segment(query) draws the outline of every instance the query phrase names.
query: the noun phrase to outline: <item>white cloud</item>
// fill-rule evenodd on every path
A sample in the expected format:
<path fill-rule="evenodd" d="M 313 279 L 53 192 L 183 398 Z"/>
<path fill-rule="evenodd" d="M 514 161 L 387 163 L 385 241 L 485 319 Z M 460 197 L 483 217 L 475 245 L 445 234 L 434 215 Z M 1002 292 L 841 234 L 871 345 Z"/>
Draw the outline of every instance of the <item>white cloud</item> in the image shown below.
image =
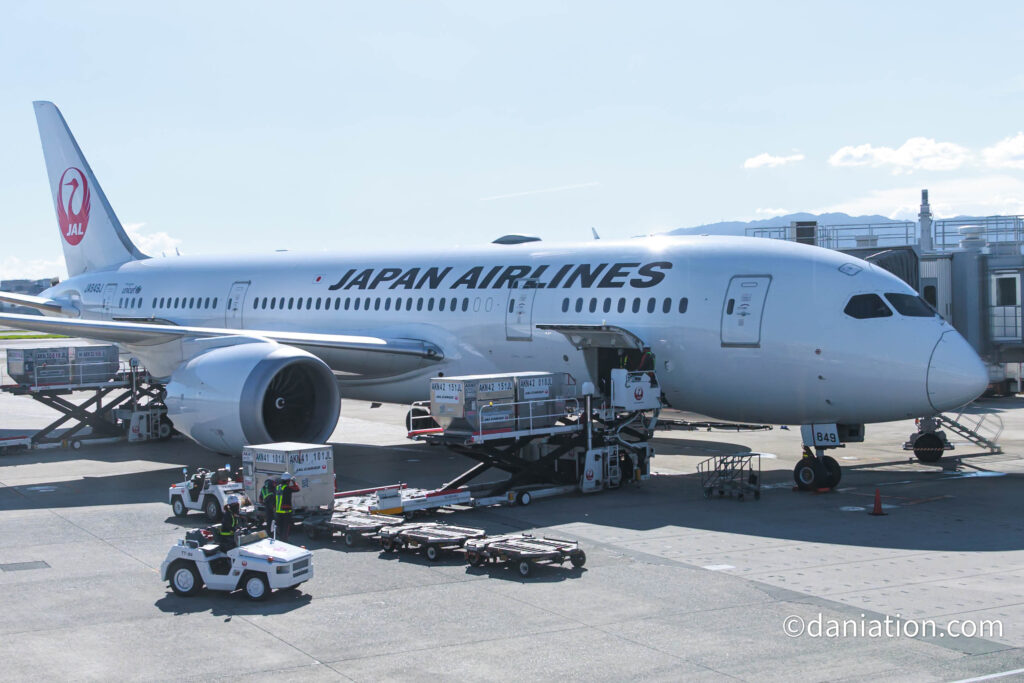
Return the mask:
<path fill-rule="evenodd" d="M 920 170 L 954 170 L 968 163 L 973 156 L 969 149 L 951 142 L 938 142 L 932 138 L 912 137 L 898 148 L 876 147 L 868 143 L 860 145 L 842 147 L 829 157 L 829 164 L 833 166 L 891 166 L 895 174 Z"/>
<path fill-rule="evenodd" d="M 145 223 L 131 223 L 123 226 L 131 241 L 144 253 L 151 256 L 158 257 L 162 254 L 173 255 L 177 247 L 183 244 L 181 240 L 173 237 L 165 232 L 159 232 L 148 234 L 140 232 Z"/>
<path fill-rule="evenodd" d="M 949 218 L 961 215 L 975 216 L 1024 214 L 1024 178 L 1001 175 L 952 180 L 929 184 L 929 195 L 933 215 L 938 218 Z M 877 214 L 900 220 L 915 220 L 920 208 L 920 186 L 907 186 L 899 188 L 875 190 L 865 195 L 814 210 L 814 213 L 841 212 L 854 216 Z"/>
<path fill-rule="evenodd" d="M 804 160 L 806 156 L 801 153 L 797 153 L 787 156 L 777 156 L 766 153 L 762 153 L 744 161 L 743 167 L 749 169 L 765 167 L 772 168 Z"/>
<path fill-rule="evenodd" d="M 780 216 L 795 213 L 788 209 L 780 208 L 757 208 L 755 213 L 759 216 L 766 217 Z"/>
<path fill-rule="evenodd" d="M 67 277 L 66 267 L 62 255 L 52 259 L 24 259 L 14 256 L 6 256 L 0 263 L 0 279 L 4 280 L 13 279 L 40 279 L 56 277 L 63 279 Z"/>
<path fill-rule="evenodd" d="M 982 154 L 985 162 L 989 167 L 996 168 L 1024 169 L 1024 132 L 1019 132 L 1016 136 L 1008 137 L 983 150 Z"/>

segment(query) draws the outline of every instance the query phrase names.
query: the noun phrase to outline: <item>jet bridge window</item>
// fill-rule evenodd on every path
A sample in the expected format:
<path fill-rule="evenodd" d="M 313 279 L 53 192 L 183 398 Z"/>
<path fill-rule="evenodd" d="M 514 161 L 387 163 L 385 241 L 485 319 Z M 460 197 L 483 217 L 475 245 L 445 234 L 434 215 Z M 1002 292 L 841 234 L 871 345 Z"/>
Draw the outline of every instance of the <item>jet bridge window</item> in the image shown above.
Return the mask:
<path fill-rule="evenodd" d="M 854 318 L 859 319 L 879 318 L 892 316 L 892 312 L 877 294 L 860 294 L 852 297 L 849 301 L 844 310 L 846 314 Z"/>
<path fill-rule="evenodd" d="M 886 293 L 885 297 L 900 314 L 909 317 L 934 317 L 936 313 L 921 297 L 914 295 L 898 293 Z"/>

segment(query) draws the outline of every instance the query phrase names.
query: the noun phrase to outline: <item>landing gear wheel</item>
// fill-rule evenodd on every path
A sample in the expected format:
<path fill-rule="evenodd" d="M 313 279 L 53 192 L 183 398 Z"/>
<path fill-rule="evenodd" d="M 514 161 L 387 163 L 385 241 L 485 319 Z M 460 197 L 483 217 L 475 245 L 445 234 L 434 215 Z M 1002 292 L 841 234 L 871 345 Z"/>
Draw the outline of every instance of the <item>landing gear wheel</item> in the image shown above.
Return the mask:
<path fill-rule="evenodd" d="M 532 563 L 526 560 L 518 562 L 518 571 L 521 576 L 525 578 L 530 576 L 532 569 Z"/>
<path fill-rule="evenodd" d="M 439 556 L 439 548 L 435 545 L 427 545 L 424 550 L 425 555 L 429 561 L 434 562 L 438 560 Z"/>
<path fill-rule="evenodd" d="M 170 423 L 165 420 L 161 420 L 157 428 L 157 438 L 161 441 L 169 440 L 173 434 L 173 429 Z"/>
<path fill-rule="evenodd" d="M 913 452 L 919 461 L 925 463 L 934 463 L 940 460 L 944 452 L 944 445 L 942 439 L 933 433 L 923 433 L 914 441 Z"/>
<path fill-rule="evenodd" d="M 826 476 L 822 470 L 823 469 L 815 457 L 803 457 L 797 464 L 794 469 L 794 479 L 799 489 L 807 491 L 816 489 L 822 486 Z"/>
<path fill-rule="evenodd" d="M 467 551 L 466 558 L 467 561 L 471 566 L 478 567 L 483 565 L 486 559 L 479 553 L 475 551 Z"/>
<path fill-rule="evenodd" d="M 586 562 L 586 556 L 583 550 L 578 551 L 574 552 L 570 555 L 570 561 L 573 567 L 580 568 L 584 566 Z"/>
<path fill-rule="evenodd" d="M 244 579 L 243 588 L 248 598 L 254 601 L 261 601 L 266 600 L 269 596 L 271 591 L 266 576 L 261 573 L 251 573 Z"/>
<path fill-rule="evenodd" d="M 518 494 L 517 499 L 518 504 L 522 506 L 528 506 L 532 501 L 532 495 L 527 491 L 523 491 Z"/>
<path fill-rule="evenodd" d="M 184 517 L 188 515 L 188 510 L 185 505 L 181 497 L 175 496 L 172 502 L 172 511 L 175 517 Z"/>
<path fill-rule="evenodd" d="M 397 544 L 394 539 L 387 537 L 381 537 L 380 541 L 382 549 L 386 552 L 397 552 L 398 548 Z"/>
<path fill-rule="evenodd" d="M 198 570 L 192 562 L 178 560 L 169 569 L 170 584 L 174 593 L 180 596 L 186 597 L 190 597 L 199 592 L 203 585 Z"/>
<path fill-rule="evenodd" d="M 204 502 L 203 510 L 208 520 L 212 522 L 218 522 L 221 516 L 221 510 L 217 500 L 214 496 L 207 496 Z"/>
<path fill-rule="evenodd" d="M 841 467 L 835 459 L 830 456 L 823 456 L 822 463 L 827 473 L 825 482 L 825 486 L 833 489 L 838 485 L 841 480 L 842 475 L 842 471 Z"/>
<path fill-rule="evenodd" d="M 343 534 L 343 540 L 344 544 L 348 547 L 353 547 L 356 542 L 356 536 L 354 532 L 348 531 Z"/>

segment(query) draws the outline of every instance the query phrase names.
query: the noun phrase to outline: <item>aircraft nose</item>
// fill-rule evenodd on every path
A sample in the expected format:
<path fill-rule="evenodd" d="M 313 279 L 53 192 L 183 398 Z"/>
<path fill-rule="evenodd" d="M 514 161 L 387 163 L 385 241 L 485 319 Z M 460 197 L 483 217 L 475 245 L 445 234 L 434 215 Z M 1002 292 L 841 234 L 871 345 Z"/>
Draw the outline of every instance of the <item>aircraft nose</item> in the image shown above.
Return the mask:
<path fill-rule="evenodd" d="M 927 373 L 927 393 L 930 404 L 938 413 L 962 406 L 978 397 L 987 387 L 989 380 L 987 368 L 969 343 L 956 331 L 947 331 L 941 336 L 932 353 Z"/>

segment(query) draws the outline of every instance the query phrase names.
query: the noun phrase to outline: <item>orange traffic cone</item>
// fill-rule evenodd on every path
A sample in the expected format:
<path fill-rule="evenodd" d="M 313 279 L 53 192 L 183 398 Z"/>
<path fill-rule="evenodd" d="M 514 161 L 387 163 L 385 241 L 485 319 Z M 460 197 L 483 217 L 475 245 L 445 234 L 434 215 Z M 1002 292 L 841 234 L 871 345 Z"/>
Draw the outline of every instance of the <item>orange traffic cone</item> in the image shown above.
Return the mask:
<path fill-rule="evenodd" d="M 875 516 L 883 516 L 888 515 L 882 509 L 880 490 L 876 488 L 873 510 L 868 514 Z"/>

